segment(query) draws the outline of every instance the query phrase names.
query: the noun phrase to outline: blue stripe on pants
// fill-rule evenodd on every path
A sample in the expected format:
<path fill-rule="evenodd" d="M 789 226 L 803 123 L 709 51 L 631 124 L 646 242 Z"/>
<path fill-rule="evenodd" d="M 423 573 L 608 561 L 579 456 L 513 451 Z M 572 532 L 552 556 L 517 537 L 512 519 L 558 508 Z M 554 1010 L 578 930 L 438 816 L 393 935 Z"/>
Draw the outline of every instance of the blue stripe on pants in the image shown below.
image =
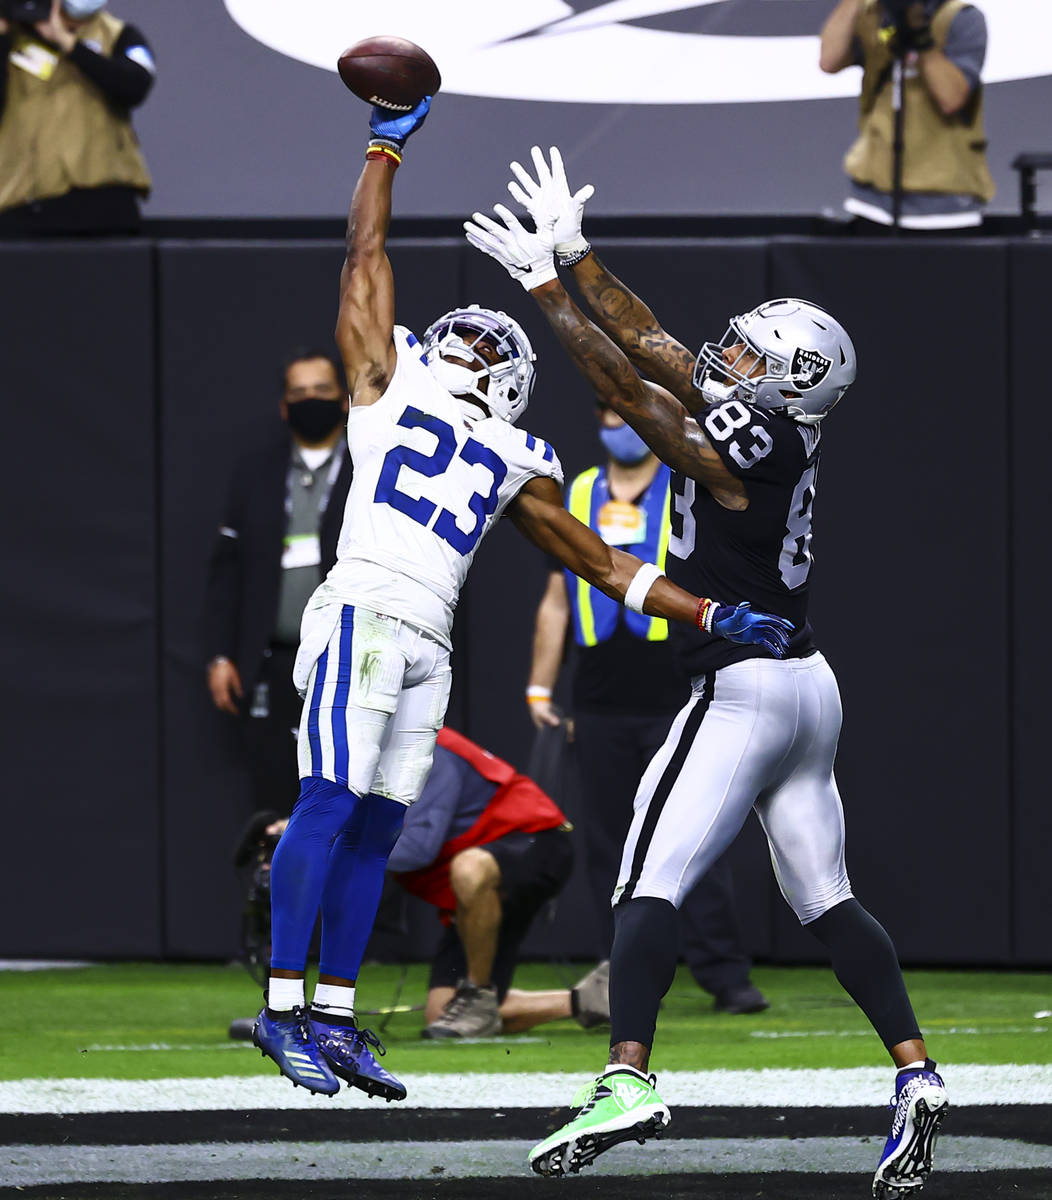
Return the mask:
<path fill-rule="evenodd" d="M 307 732 L 310 751 L 310 764 L 311 772 L 322 772 L 322 760 L 319 725 L 319 715 L 320 700 L 324 686 L 328 657 L 328 646 L 316 663 L 307 724 Z"/>
<path fill-rule="evenodd" d="M 337 779 L 347 780 L 349 776 L 349 758 L 347 736 L 347 705 L 350 691 L 352 646 L 354 621 L 354 606 L 344 606 L 341 617 L 337 682 L 331 711 L 332 733 L 334 749 L 334 774 Z"/>

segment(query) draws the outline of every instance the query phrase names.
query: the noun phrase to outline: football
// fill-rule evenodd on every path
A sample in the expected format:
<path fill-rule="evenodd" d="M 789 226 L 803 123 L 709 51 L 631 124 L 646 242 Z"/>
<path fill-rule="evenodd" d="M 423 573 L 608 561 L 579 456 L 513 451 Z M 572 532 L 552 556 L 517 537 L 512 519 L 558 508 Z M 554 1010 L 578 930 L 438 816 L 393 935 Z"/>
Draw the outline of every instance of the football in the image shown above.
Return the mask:
<path fill-rule="evenodd" d="M 345 85 L 357 96 L 368 103 L 403 112 L 410 111 L 424 96 L 437 94 L 442 82 L 438 68 L 426 51 L 408 40 L 391 36 L 377 36 L 360 41 L 346 50 L 338 59 L 338 71 Z"/>

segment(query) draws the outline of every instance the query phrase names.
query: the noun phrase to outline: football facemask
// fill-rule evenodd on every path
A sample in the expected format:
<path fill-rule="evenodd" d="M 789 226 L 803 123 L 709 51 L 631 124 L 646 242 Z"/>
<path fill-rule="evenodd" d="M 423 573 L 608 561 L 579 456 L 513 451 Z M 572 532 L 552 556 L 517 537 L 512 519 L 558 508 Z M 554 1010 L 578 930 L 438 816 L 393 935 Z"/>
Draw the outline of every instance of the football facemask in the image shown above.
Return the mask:
<path fill-rule="evenodd" d="M 433 375 L 442 387 L 474 408 L 476 403 L 484 406 L 493 415 L 514 424 L 526 409 L 535 377 L 535 355 L 522 327 L 505 313 L 473 305 L 446 313 L 429 327 L 423 336 L 423 349 Z M 501 359 L 490 365 L 477 349 L 485 341 L 501 355 Z M 484 391 L 481 385 L 484 379 L 488 380 Z"/>
<path fill-rule="evenodd" d="M 704 343 L 695 365 L 694 384 L 709 403 L 721 403 L 733 397 L 764 409 L 781 413 L 803 424 L 816 424 L 829 412 L 856 377 L 856 355 L 850 338 L 838 321 L 816 305 L 793 297 L 766 302 L 748 313 L 733 318 L 721 341 Z M 740 344 L 741 349 L 734 359 L 725 362 L 725 351 Z M 758 359 L 762 368 L 750 377 Z"/>

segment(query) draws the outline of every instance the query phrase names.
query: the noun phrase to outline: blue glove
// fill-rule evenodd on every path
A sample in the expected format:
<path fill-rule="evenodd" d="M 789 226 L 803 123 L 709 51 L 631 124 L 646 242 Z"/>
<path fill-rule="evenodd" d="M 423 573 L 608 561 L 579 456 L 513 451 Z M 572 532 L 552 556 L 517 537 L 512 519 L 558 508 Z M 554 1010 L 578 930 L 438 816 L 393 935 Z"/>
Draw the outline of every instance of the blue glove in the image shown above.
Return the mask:
<path fill-rule="evenodd" d="M 793 625 L 783 618 L 763 612 L 753 612 L 748 601 L 735 606 L 719 605 L 715 610 L 711 624 L 712 632 L 735 643 L 760 645 L 775 657 L 781 659 L 786 656 L 789 638 L 793 631 Z"/>
<path fill-rule="evenodd" d="M 373 107 L 370 119 L 370 130 L 373 137 L 393 145 L 401 150 L 409 136 L 422 126 L 430 109 L 432 96 L 425 96 L 409 113 L 399 113 L 392 109 L 378 106 Z"/>

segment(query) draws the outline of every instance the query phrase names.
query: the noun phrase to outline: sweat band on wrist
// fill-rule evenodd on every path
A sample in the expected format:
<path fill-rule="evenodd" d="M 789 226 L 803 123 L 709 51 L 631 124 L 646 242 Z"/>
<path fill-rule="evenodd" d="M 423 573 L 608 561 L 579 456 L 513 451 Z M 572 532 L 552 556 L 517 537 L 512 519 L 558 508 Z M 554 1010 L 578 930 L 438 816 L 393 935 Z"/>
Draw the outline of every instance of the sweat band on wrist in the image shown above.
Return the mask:
<path fill-rule="evenodd" d="M 535 703 L 547 701 L 551 698 L 552 693 L 550 688 L 537 685 L 532 685 L 527 687 L 526 692 L 526 698 L 528 703 Z"/>
<path fill-rule="evenodd" d="M 644 602 L 649 591 L 657 579 L 662 577 L 664 573 L 653 563 L 643 563 L 633 578 L 625 594 L 624 603 L 625 607 L 642 615 Z"/>
<path fill-rule="evenodd" d="M 583 245 L 578 248 L 570 250 L 562 251 L 557 250 L 557 257 L 559 265 L 563 267 L 573 267 L 582 261 L 592 252 L 592 248 L 590 244 L 582 239 Z"/>

